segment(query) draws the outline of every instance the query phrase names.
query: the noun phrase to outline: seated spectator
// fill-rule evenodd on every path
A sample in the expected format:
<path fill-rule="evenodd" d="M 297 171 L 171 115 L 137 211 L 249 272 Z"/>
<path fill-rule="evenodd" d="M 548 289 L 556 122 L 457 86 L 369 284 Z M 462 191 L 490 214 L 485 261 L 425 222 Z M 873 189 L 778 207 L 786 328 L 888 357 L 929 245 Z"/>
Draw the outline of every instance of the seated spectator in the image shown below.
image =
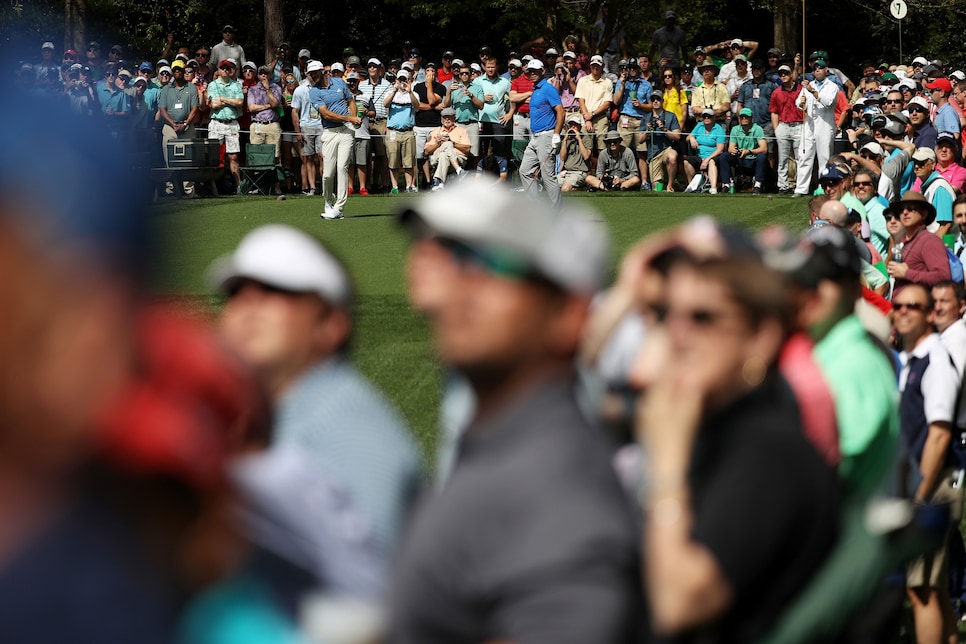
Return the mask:
<path fill-rule="evenodd" d="M 684 167 L 689 185 L 696 174 L 704 174 L 707 180 L 708 190 L 711 194 L 717 194 L 718 174 L 718 158 L 723 154 L 727 137 L 722 126 L 715 122 L 715 114 L 713 109 L 705 108 L 701 115 L 701 121 L 692 131 L 687 138 L 690 151 L 695 153 L 686 157 Z"/>
<path fill-rule="evenodd" d="M 733 128 L 729 137 L 728 150 L 720 155 L 719 166 L 723 191 L 732 190 L 732 174 L 734 165 L 754 170 L 754 183 L 753 190 L 754 194 L 761 194 L 767 166 L 767 145 L 762 128 L 753 122 L 753 111 L 749 108 L 742 108 L 738 114 L 739 124 Z"/>
<path fill-rule="evenodd" d="M 431 132 L 425 146 L 425 154 L 430 156 L 429 162 L 434 175 L 432 186 L 433 192 L 442 189 L 446 182 L 447 176 L 451 170 L 460 178 L 464 173 L 463 166 L 466 161 L 471 145 L 470 140 L 465 128 L 456 124 L 455 119 L 456 111 L 451 107 L 445 107 L 440 113 L 442 125 Z"/>
<path fill-rule="evenodd" d="M 660 184 L 666 181 L 666 189 L 672 193 L 677 172 L 678 155 L 674 147 L 681 137 L 681 126 L 676 116 L 663 108 L 663 92 L 655 89 L 651 95 L 652 111 L 642 120 L 637 140 L 638 146 L 646 142 L 650 178 L 657 189 Z"/>
<path fill-rule="evenodd" d="M 588 176 L 586 180 L 588 186 L 596 190 L 608 191 L 615 190 L 634 190 L 640 185 L 640 177 L 638 171 L 635 154 L 628 148 L 623 146 L 621 133 L 612 130 L 603 137 L 606 148 L 601 153 L 599 157 L 595 176 Z"/>
<path fill-rule="evenodd" d="M 567 116 L 566 127 L 566 132 L 560 152 L 562 170 L 558 177 L 561 185 L 561 191 L 566 192 L 574 191 L 584 186 L 588 177 L 590 159 L 592 154 L 593 138 L 581 131 L 582 119 L 578 113 L 572 113 Z"/>

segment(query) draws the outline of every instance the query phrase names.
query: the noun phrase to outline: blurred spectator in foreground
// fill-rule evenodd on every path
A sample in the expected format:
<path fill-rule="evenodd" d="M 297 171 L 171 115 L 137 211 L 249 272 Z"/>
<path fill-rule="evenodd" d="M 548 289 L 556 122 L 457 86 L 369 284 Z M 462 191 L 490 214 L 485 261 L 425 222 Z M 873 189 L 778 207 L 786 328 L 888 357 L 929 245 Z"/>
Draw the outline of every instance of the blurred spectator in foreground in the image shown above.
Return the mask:
<path fill-rule="evenodd" d="M 408 643 L 507 641 L 524 642 L 639 642 L 642 616 L 635 530 L 631 514 L 610 462 L 612 450 L 599 430 L 587 425 L 574 397 L 574 358 L 588 312 L 590 296 L 602 283 L 607 264 L 607 240 L 603 226 L 569 212 L 556 213 L 549 204 L 475 181 L 431 196 L 403 214 L 403 221 L 421 238 L 445 252 L 443 282 L 436 291 L 423 282 L 416 302 L 428 312 L 442 359 L 469 381 L 478 403 L 473 420 L 461 439 L 455 466 L 446 485 L 417 514 L 402 551 L 391 612 L 391 642 Z"/>
<path fill-rule="evenodd" d="M 718 641 L 753 642 L 767 631 L 780 611 L 790 603 L 831 549 L 837 534 L 837 499 L 835 475 L 805 437 L 793 394 L 776 365 L 787 332 L 788 308 L 782 279 L 764 268 L 751 241 L 736 231 L 718 229 L 710 220 L 699 220 L 678 231 L 661 234 L 635 248 L 614 297 L 627 297 L 653 321 L 631 373 L 632 382 L 645 389 L 637 417 L 637 433 L 649 460 L 642 492 L 646 523 L 644 529 L 645 582 L 655 632 L 681 642 Z M 670 252 L 679 256 L 666 270 L 667 280 L 656 277 L 655 261 Z"/>
<path fill-rule="evenodd" d="M 191 596 L 234 564 L 237 551 L 226 511 L 228 496 L 220 468 L 230 440 L 227 428 L 245 394 L 240 388 L 214 400 L 192 389 L 198 361 L 173 377 L 167 367 L 184 363 L 184 342 L 164 346 L 150 317 L 136 317 L 149 257 L 147 222 L 141 209 L 148 182 L 134 174 L 129 157 L 89 120 L 81 126 L 68 114 L 40 99 L 15 115 L 22 127 L 12 130 L 0 155 L 0 264 L 7 275 L 1 286 L 5 320 L 0 330 L 0 506 L 0 626 L 6 639 L 21 642 L 171 642 L 178 612 Z M 64 164 L 56 192 L 43 187 L 52 154 Z M 14 118 L 14 99 L 1 90 L 0 118 Z M 217 389 L 233 381 L 221 372 L 210 383 Z M 118 182 L 104 192 L 103 177 Z"/>
<path fill-rule="evenodd" d="M 274 446 L 296 448 L 312 462 L 315 471 L 346 488 L 350 502 L 363 519 L 360 529 L 371 534 L 380 554 L 388 561 L 402 528 L 410 501 L 420 481 L 418 456 L 403 421 L 380 392 L 350 364 L 348 353 L 353 327 L 351 286 L 345 269 L 324 247 L 306 234 L 284 225 L 259 227 L 244 238 L 235 252 L 212 265 L 212 281 L 229 297 L 221 317 L 221 332 L 228 345 L 259 374 L 275 407 Z"/>

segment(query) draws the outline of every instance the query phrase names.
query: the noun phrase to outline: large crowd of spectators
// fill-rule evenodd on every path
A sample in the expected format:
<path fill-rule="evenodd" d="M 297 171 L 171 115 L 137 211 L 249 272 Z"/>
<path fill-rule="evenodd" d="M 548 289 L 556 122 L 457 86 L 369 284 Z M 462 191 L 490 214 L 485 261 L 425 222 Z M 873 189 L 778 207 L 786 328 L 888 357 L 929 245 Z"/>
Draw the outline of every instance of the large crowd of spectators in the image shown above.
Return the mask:
<path fill-rule="evenodd" d="M 819 50 L 802 60 L 737 39 L 694 49 L 692 66 L 671 11 L 647 53 L 627 58 L 620 37 L 590 56 L 573 40 L 506 60 L 506 78 L 489 46 L 468 61 L 447 50 L 438 65 L 407 44 L 400 59 L 361 58 L 350 49 L 329 65 L 283 43 L 265 66 L 249 61 L 228 24 L 221 43 L 130 66 L 116 46 L 104 62 L 94 41 L 84 63 L 44 42 L 40 64 L 20 66 L 19 87 L 0 88 L 0 117 L 21 123 L 0 153 L 0 261 L 7 314 L 0 339 L 0 627 L 11 641 L 356 642 L 884 642 L 904 633 L 920 642 L 954 642 L 966 598 L 966 551 L 958 531 L 966 466 L 966 296 L 961 255 L 966 243 L 966 175 L 961 160 L 963 74 L 919 58 L 890 70 L 867 65 L 857 86 Z M 397 219 L 409 242 L 404 270 L 411 306 L 425 316 L 445 376 L 435 483 L 429 486 L 410 432 L 394 407 L 352 364 L 355 295 L 348 269 L 312 235 L 280 224 L 257 227 L 207 269 L 208 284 L 226 298 L 214 325 L 147 301 L 150 246 L 134 152 L 203 136 L 222 144 L 225 168 L 239 190 L 246 144 L 272 145 L 289 174 L 275 187 L 324 196 L 324 219 L 339 219 L 349 193 L 433 191 L 406 204 Z M 647 237 L 628 249 L 611 284 L 607 225 L 568 203 L 510 191 L 506 174 L 541 135 L 539 154 L 558 154 L 560 189 L 692 191 L 777 190 L 809 198 L 804 232 L 770 226 L 755 236 L 704 216 Z M 26 86 L 38 94 L 29 114 L 10 99 Z M 46 186 L 51 157 L 65 161 L 57 191 Z M 475 166 L 494 180 L 463 181 Z"/>
<path fill-rule="evenodd" d="M 90 41 L 86 52 L 65 51 L 58 61 L 53 42 L 43 43 L 38 61 L 20 66 L 20 84 L 68 99 L 77 114 L 106 121 L 114 135 L 128 140 L 149 166 L 167 164 L 166 146 L 172 139 L 215 138 L 224 146 L 222 158 L 237 191 L 242 183 L 238 167 L 249 143 L 273 144 L 286 178 L 276 187 L 279 192 L 323 193 L 316 181 L 324 174 L 323 134 L 327 127 L 306 87 L 342 86 L 354 96 L 359 123 L 342 122 L 353 130 L 348 171 L 343 157 L 332 161 L 349 194 L 376 191 L 404 192 L 445 186 L 447 178 L 487 167 L 503 178 L 521 159 L 531 133 L 529 105 L 534 83 L 524 70 L 536 58 L 548 83 L 556 89 L 566 114 L 560 133 L 570 142 L 578 135 L 590 156 L 569 152 L 557 162 L 558 182 L 568 190 L 694 190 L 715 193 L 739 190 L 809 195 L 833 153 L 858 154 L 852 165 L 869 167 L 858 160 L 867 143 L 878 143 L 889 162 L 903 147 L 881 140 L 909 140 L 918 147 L 937 148 L 937 134 L 947 133 L 950 152 L 936 162 L 954 190 L 962 190 L 966 172 L 960 171 L 966 74 L 920 56 L 900 65 L 863 63 L 855 81 L 831 63 L 827 50 L 815 50 L 806 60 L 773 48 L 761 55 L 758 42 L 736 38 L 687 50 L 674 10 L 669 11 L 646 51 L 630 53 L 622 37 L 586 52 L 576 37 L 568 37 L 559 48 L 541 39 L 503 56 L 487 45 L 458 57 L 452 50 L 431 59 L 407 41 L 398 56 L 384 60 L 347 47 L 335 63 L 314 59 L 310 51 L 279 42 L 272 61 L 253 62 L 235 38 L 234 26 L 224 25 L 222 41 L 212 47 L 169 46 L 158 60 L 131 61 L 117 44 L 103 58 L 100 43 Z M 637 162 L 616 169 L 597 162 L 602 154 L 621 157 L 629 149 Z M 902 167 L 903 178 L 882 196 L 900 195 L 911 186 L 911 172 Z M 618 150 L 612 153 L 603 138 L 612 129 L 622 134 Z M 443 129 L 443 110 L 452 111 L 452 121 Z M 184 97 L 184 86 L 196 90 L 197 97 Z M 903 135 L 888 134 L 897 120 Z M 461 145 L 442 139 L 454 135 Z"/>

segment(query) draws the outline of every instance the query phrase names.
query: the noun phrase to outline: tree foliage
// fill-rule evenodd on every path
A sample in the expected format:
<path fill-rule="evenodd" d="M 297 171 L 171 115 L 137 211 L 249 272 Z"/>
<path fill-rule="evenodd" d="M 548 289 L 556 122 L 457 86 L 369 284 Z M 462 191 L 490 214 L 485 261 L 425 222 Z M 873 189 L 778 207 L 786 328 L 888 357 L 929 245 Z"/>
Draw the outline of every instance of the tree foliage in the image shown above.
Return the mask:
<path fill-rule="evenodd" d="M 131 60 L 154 59 L 165 49 L 167 33 L 174 34 L 175 43 L 194 47 L 219 43 L 223 24 L 233 24 L 248 56 L 258 61 L 275 45 L 278 35 L 266 38 L 265 2 L 279 2 L 286 38 L 296 50 L 307 46 L 317 58 L 335 61 L 349 45 L 363 56 L 375 55 L 385 59 L 399 56 L 402 43 L 408 40 L 435 59 L 447 48 L 470 60 L 482 44 L 492 45 L 500 55 L 536 39 L 559 47 L 566 36 L 572 34 L 590 49 L 590 35 L 605 0 L 462 0 L 442 5 L 434 0 L 375 0 L 353 11 L 333 10 L 329 3 L 283 3 L 279 0 L 224 0 L 216 4 L 201 0 L 172 0 L 163 4 L 138 0 L 87 0 L 87 40 L 98 40 L 105 49 L 116 43 L 125 47 Z M 604 26 L 604 39 L 623 27 L 630 55 L 647 52 L 653 30 L 661 26 L 666 10 L 676 10 L 689 47 L 735 37 L 760 41 L 763 50 L 775 43 L 776 23 L 782 21 L 778 40 L 791 52 L 799 51 L 803 9 L 805 13 L 805 50 L 828 49 L 834 65 L 853 73 L 860 60 L 899 62 L 898 25 L 888 15 L 886 4 L 876 0 L 734 0 L 689 0 L 685 4 L 667 0 L 606 0 L 609 10 Z M 920 54 L 964 65 L 959 34 L 966 32 L 966 0 L 908 0 L 910 11 L 902 26 L 904 60 Z M 0 6 L 0 40 L 22 59 L 37 57 L 41 41 L 52 40 L 59 48 L 64 42 L 64 0 L 9 0 Z"/>

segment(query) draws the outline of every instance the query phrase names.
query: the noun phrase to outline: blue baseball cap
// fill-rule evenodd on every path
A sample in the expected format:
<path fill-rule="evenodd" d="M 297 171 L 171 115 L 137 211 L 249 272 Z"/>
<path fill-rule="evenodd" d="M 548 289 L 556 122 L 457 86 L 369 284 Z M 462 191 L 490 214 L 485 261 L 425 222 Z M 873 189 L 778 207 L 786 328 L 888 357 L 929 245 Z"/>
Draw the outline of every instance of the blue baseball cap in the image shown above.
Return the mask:
<path fill-rule="evenodd" d="M 154 67 L 150 62 L 146 61 L 143 61 L 139 66 L 139 70 L 144 71 L 154 71 Z"/>

